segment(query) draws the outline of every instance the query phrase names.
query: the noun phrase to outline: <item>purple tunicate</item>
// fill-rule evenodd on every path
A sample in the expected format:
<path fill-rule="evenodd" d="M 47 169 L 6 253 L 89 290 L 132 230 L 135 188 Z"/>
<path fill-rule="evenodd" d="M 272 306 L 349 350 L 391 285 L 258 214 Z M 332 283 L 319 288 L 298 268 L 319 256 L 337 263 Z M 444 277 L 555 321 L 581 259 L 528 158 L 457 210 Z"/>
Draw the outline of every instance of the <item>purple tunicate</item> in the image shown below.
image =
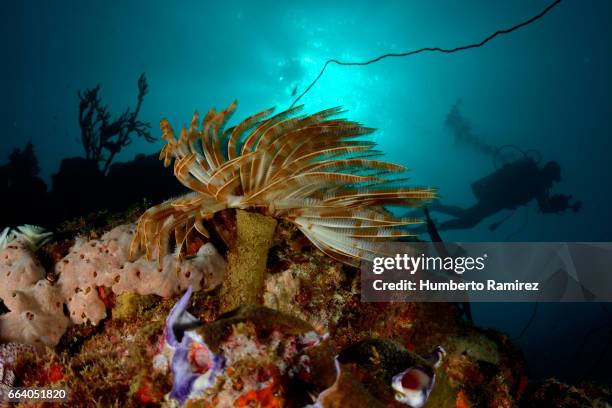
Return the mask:
<path fill-rule="evenodd" d="M 186 310 L 192 291 L 190 286 L 183 296 L 172 309 L 166 321 L 165 339 L 168 346 L 174 351 L 171 362 L 173 377 L 173 386 L 170 396 L 183 404 L 189 399 L 198 395 L 203 391 L 213 385 L 217 376 L 224 370 L 225 360 L 222 355 L 217 355 L 210 350 L 201 336 L 192 330 L 185 330 L 185 328 L 192 328 L 201 322 Z"/>
<path fill-rule="evenodd" d="M 190 285 L 186 292 L 171 310 L 166 320 L 165 337 L 166 344 L 172 348 L 175 348 L 179 343 L 178 338 L 182 338 L 185 327 L 192 326 L 201 322 L 198 319 L 186 311 L 189 301 L 193 291 Z"/>

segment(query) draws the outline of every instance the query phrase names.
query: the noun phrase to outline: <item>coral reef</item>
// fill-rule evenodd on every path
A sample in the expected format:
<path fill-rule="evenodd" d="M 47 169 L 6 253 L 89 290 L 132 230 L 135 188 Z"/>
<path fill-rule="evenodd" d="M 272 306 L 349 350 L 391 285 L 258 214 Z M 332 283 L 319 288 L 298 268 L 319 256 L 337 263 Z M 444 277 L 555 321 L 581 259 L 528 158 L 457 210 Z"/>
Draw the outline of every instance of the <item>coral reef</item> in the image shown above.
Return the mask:
<path fill-rule="evenodd" d="M 150 203 L 159 203 L 171 197 L 175 197 L 185 193 L 185 187 L 176 181 L 174 175 L 165 168 L 158 158 L 158 154 L 145 155 L 139 154 L 133 160 L 126 162 L 116 162 L 111 165 L 105 180 L 107 190 L 112 188 L 113 200 L 107 204 L 107 208 L 122 211 L 128 205 L 142 202 L 143 198 Z"/>
<path fill-rule="evenodd" d="M 129 244 L 133 236 L 134 225 L 121 225 L 104 234 L 100 239 L 89 240 L 78 238 L 67 255 L 57 262 L 53 276 L 59 276 L 56 283 L 52 283 L 46 279 L 46 272 L 40 264 L 27 241 L 20 238 L 13 240 L 0 253 L 0 297 L 10 312 L 0 316 L 0 340 L 34 344 L 56 345 L 70 324 L 97 323 L 106 317 L 107 305 L 101 295 L 105 293 L 103 288 L 109 288 L 115 294 L 130 292 L 146 295 L 153 294 L 164 297 L 179 293 L 189 286 L 199 289 L 213 288 L 220 283 L 226 263 L 210 243 L 201 246 L 192 258 L 180 261 L 174 255 L 167 255 L 159 267 L 157 263 L 140 258 L 132 262 L 128 260 Z M 68 315 L 64 315 L 64 304 Z"/>
<path fill-rule="evenodd" d="M 19 371 L 18 362 L 20 356 L 36 353 L 33 347 L 28 345 L 16 343 L 6 343 L 4 344 L 0 344 L 0 396 L 4 394 L 4 392 L 8 390 L 15 385 L 16 379 L 15 371 Z M 3 406 L 1 400 L 0 402 L 0 406 Z"/>
<path fill-rule="evenodd" d="M 96 162 L 80 157 L 67 158 L 62 160 L 58 172 L 52 176 L 53 182 L 49 200 L 49 207 L 42 208 L 38 207 L 38 211 L 42 212 L 47 223 L 58 223 L 75 217 L 84 216 L 95 211 L 124 211 L 132 205 L 139 205 L 146 201 L 147 205 L 159 203 L 169 198 L 185 193 L 185 187 L 178 183 L 172 173 L 167 171 L 157 158 L 158 154 L 148 156 L 138 155 L 132 160 L 125 162 L 115 162 L 111 165 L 107 174 L 103 174 Z M 73 197 L 80 197 L 76 201 Z"/>
<path fill-rule="evenodd" d="M 72 217 L 85 215 L 90 211 L 105 208 L 109 200 L 108 196 L 109 190 L 105 182 L 105 177 L 95 161 L 80 157 L 71 157 L 62 160 L 57 173 L 52 175 L 52 189 L 51 193 L 52 203 L 59 215 L 49 214 L 58 221 L 63 221 Z M 79 197 L 79 200 L 74 200 L 74 197 Z"/>
<path fill-rule="evenodd" d="M 171 350 L 170 357 L 173 375 L 173 390 L 170 396 L 181 404 L 188 406 L 199 404 L 204 406 L 241 407 L 260 405 L 279 407 L 295 404 L 288 402 L 287 389 L 296 386 L 308 373 L 333 368 L 333 361 L 311 360 L 308 353 L 317 348 L 329 348 L 329 344 L 321 344 L 324 340 L 308 323 L 296 318 L 259 306 L 243 307 L 223 316 L 215 324 L 192 326 L 200 322 L 185 310 L 192 290 L 188 290 L 169 315 L 166 327 L 165 346 Z M 308 396 L 304 393 L 293 397 L 303 399 Z M 308 388 L 303 384 L 302 389 Z"/>
<path fill-rule="evenodd" d="M 121 212 L 134 205 L 139 205 L 146 201 L 148 206 L 178 195 L 184 194 L 186 190 L 158 159 L 158 155 L 137 155 L 133 160 L 125 162 L 113 162 L 106 175 L 99 169 L 97 162 L 81 157 L 63 158 L 57 172 L 52 175 L 52 183 L 49 192 L 45 183 L 38 175 L 38 163 L 31 143 L 22 149 L 17 149 L 9 156 L 9 162 L 0 166 L 0 197 L 11 197 L 3 202 L 5 210 L 0 215 L 0 226 L 16 226 L 27 222 L 53 229 L 63 222 L 76 217 L 86 216 L 92 212 L 111 211 Z M 39 205 L 44 202 L 44 206 Z"/>
<path fill-rule="evenodd" d="M 16 386 L 68 387 L 71 399 L 62 406 L 79 407 L 102 406 L 140 407 L 177 406 L 171 395 L 183 395 L 211 383 L 211 376 L 199 378 L 208 372 L 215 373 L 215 384 L 194 395 L 194 406 L 242 406 L 286 407 L 387 406 L 406 408 L 395 396 L 391 379 L 425 356 L 439 344 L 448 352 L 435 372 L 435 382 L 425 407 L 456 408 L 498 406 L 518 407 L 546 406 L 547 397 L 561 406 L 603 406 L 610 403 L 610 393 L 601 388 L 572 387 L 556 382 L 530 382 L 521 354 L 503 334 L 477 329 L 461 320 L 455 306 L 446 304 L 370 304 L 360 302 L 358 271 L 323 254 L 290 222 L 282 221 L 277 224 L 268 261 L 264 296 L 268 305 L 281 311 L 258 307 L 245 307 L 224 315 L 220 314 L 220 290 L 194 291 L 190 299 L 180 302 L 176 295 L 165 298 L 128 292 L 115 296 L 111 288 L 95 291 L 110 312 L 98 326 L 70 324 L 54 349 L 35 353 L 20 353 L 11 360 L 11 378 Z M 44 275 L 44 270 L 32 255 L 20 259 L 25 288 Z M 97 230 L 90 233 L 95 247 L 89 245 L 88 254 L 102 256 L 111 242 Z M 70 243 L 63 254 L 54 259 L 60 264 L 77 245 Z M 129 231 L 134 227 L 112 219 L 120 227 L 114 232 Z M 393 355 L 406 356 L 405 364 L 393 365 Z M 8 248 L 4 251 L 32 253 L 24 242 L 22 249 Z M 121 235 L 122 258 L 130 237 Z M 174 359 L 181 341 L 187 353 Z M 365 347 L 358 348 L 356 344 L 374 344 L 376 353 Z M 185 384 L 180 394 L 172 394 L 176 384 Z M 87 249 L 89 241 L 83 240 L 77 254 Z M 201 250 L 189 242 L 191 255 Z M 172 374 L 173 369 L 181 368 L 183 376 Z M 186 320 L 185 307 L 194 317 Z M 334 356 L 342 356 L 336 368 Z M 82 259 L 72 254 L 71 262 Z M 59 278 L 51 288 L 60 287 Z M 157 271 L 155 262 L 150 262 L 153 271 Z M 406 378 L 405 387 L 414 384 Z"/>
<path fill-rule="evenodd" d="M 210 111 L 199 130 L 196 122 L 176 140 L 164 121 L 164 136 L 168 144 L 161 153 L 167 165 L 174 159 L 175 175 L 192 193 L 148 209 L 135 227 L 133 223 L 142 213 L 134 206 L 122 214 L 98 213 L 67 222 L 55 231 L 55 242 L 45 244 L 46 232 L 31 226 L 2 230 L 0 240 L 0 387 L 68 387 L 70 400 L 60 406 L 175 407 L 180 404 L 196 407 L 420 407 L 465 408 L 469 407 L 610 406 L 612 391 L 584 384 L 574 387 L 552 380 L 530 381 L 521 352 L 503 334 L 481 330 L 463 321 L 455 304 L 361 303 L 359 271 L 351 265 L 381 249 L 379 242 L 409 234 L 414 220 L 393 218 L 381 207 L 386 204 L 418 205 L 432 197 L 434 191 L 394 187 L 383 175 L 400 171 L 401 167 L 371 159 L 373 145 L 353 138 L 371 131 L 353 122 L 326 119 L 338 109 L 295 118 L 293 109 L 263 121 L 267 111 L 223 132 L 232 107 L 221 113 Z M 155 168 L 151 158 L 140 158 L 130 164 L 113 166 L 108 176 L 92 166 L 100 181 L 100 194 L 136 167 L 145 172 Z M 225 313 L 239 304 L 262 302 L 265 306 L 243 306 Z M 227 263 L 215 247 L 228 257 L 229 278 L 223 275 Z M 81 161 L 73 161 L 75 175 Z M 134 177 L 122 186 L 138 183 Z M 157 190 L 150 197 L 163 198 Z M 128 200 L 140 200 L 140 192 Z"/>
<path fill-rule="evenodd" d="M 612 390 L 601 387 L 591 384 L 584 384 L 577 386 L 569 385 L 554 379 L 548 379 L 534 382 L 527 387 L 524 394 L 521 399 L 520 407 L 523 408 L 577 408 L 582 407 L 605 408 L 612 406 Z"/>
<path fill-rule="evenodd" d="M 432 354 L 426 358 L 409 351 L 401 343 L 388 339 L 367 339 L 350 346 L 341 351 L 338 357 L 339 365 L 339 378 L 344 377 L 345 381 L 352 376 L 354 380 L 349 382 L 359 381 L 363 386 L 360 398 L 377 401 L 376 406 L 409 406 L 413 408 L 420 408 L 425 404 L 433 388 L 436 378 L 436 370 L 439 366 L 445 353 L 443 348 L 437 346 Z M 333 392 L 329 390 L 325 392 L 325 398 L 331 400 L 332 407 L 339 400 L 345 400 L 346 405 L 351 406 L 359 403 L 353 394 L 346 394 L 347 389 L 335 383 Z M 351 385 L 348 389 L 355 388 Z"/>
<path fill-rule="evenodd" d="M 335 382 L 328 388 L 322 391 L 312 405 L 308 405 L 307 408 L 338 408 L 352 406 L 359 406 L 377 408 L 382 408 L 387 406 L 375 398 L 357 378 L 348 370 L 343 370 L 338 363 L 336 370 L 337 374 Z"/>

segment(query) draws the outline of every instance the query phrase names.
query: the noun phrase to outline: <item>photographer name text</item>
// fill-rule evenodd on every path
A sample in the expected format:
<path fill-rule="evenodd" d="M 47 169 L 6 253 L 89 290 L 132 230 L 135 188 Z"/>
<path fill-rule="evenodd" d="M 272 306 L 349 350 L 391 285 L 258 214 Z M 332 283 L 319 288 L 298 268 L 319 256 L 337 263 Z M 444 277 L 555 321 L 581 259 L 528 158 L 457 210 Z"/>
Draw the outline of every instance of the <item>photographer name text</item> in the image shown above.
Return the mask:
<path fill-rule="evenodd" d="M 372 281 L 372 286 L 375 291 L 539 291 L 539 282 L 524 282 L 516 280 L 513 282 L 502 282 L 490 279 L 485 282 L 467 281 L 460 281 L 456 282 L 452 280 L 445 282 L 438 282 L 425 279 L 420 279 L 416 281 L 405 279 L 393 282 L 387 282 L 381 279 Z"/>

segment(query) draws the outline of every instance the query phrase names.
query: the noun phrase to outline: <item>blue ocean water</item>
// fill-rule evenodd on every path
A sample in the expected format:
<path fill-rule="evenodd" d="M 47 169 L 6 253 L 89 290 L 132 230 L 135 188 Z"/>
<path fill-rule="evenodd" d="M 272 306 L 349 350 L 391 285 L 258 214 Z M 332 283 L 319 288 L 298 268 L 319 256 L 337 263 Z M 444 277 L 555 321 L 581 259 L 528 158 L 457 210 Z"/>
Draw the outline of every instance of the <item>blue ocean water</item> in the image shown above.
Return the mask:
<path fill-rule="evenodd" d="M 496 30 L 517 24 L 543 9 L 549 2 L 540 0 L 504 2 L 438 0 L 429 2 L 355 1 L 250 2 L 80 1 L 41 1 L 3 2 L 5 18 L 1 27 L 4 58 L 0 70 L 3 94 L 0 118 L 3 128 L 0 162 L 4 161 L 12 149 L 33 141 L 40 163 L 42 175 L 48 182 L 63 158 L 84 155 L 79 139 L 77 91 L 100 83 L 102 97 L 115 114 L 135 104 L 137 76 L 145 71 L 151 88 L 143 104 L 141 119 L 152 123 L 157 136 L 157 122 L 165 116 L 177 127 L 188 124 L 195 109 L 203 113 L 211 107 L 223 108 L 236 98 L 239 102 L 236 120 L 268 107 L 287 108 L 317 74 L 327 59 L 364 60 L 389 52 L 399 52 L 427 46 L 452 47 L 480 40 Z M 456 142 L 443 122 L 451 106 L 460 98 L 461 110 L 476 135 L 492 146 L 510 144 L 539 151 L 545 160 L 556 160 L 562 165 L 562 179 L 554 191 L 572 194 L 585 204 L 578 214 L 540 215 L 534 205 L 519 211 L 493 233 L 487 227 L 507 214 L 501 213 L 472 229 L 442 233 L 447 241 L 612 241 L 611 141 L 612 131 L 612 3 L 602 0 L 587 1 L 566 0 L 541 20 L 507 36 L 497 38 L 484 47 L 456 54 L 422 54 L 407 58 L 388 59 L 365 67 L 331 66 L 302 101 L 309 112 L 340 104 L 348 110 L 347 116 L 379 130 L 373 135 L 388 159 L 409 166 L 414 184 L 436 186 L 444 202 L 467 206 L 475 201 L 469 184 L 494 170 L 491 157 Z M 520 340 L 535 375 L 577 377 L 603 372 L 612 359 L 610 330 L 612 315 L 599 305 L 541 305 L 532 326 Z M 476 323 L 518 335 L 534 309 L 530 304 L 473 305 Z M 137 153 L 156 153 L 163 143 L 150 144 L 137 139 L 119 155 L 118 160 L 131 160 Z"/>

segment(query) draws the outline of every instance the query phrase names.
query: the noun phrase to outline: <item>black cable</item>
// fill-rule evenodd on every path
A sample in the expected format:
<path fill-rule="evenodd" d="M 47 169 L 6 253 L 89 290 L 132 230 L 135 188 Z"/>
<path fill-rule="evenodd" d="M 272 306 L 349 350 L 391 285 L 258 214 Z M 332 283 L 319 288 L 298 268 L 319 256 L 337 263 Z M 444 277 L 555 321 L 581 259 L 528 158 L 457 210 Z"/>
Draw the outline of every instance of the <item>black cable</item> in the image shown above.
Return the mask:
<path fill-rule="evenodd" d="M 328 65 L 333 63 L 338 65 L 347 66 L 362 66 L 372 64 L 386 58 L 395 57 L 405 57 L 425 52 L 431 52 L 452 53 L 481 47 L 496 37 L 500 35 L 508 34 L 514 31 L 530 24 L 541 18 L 561 2 L 561 0 L 556 0 L 538 14 L 523 22 L 510 28 L 498 30 L 481 41 L 480 42 L 448 49 L 437 47 L 427 47 L 402 53 L 388 53 L 377 57 L 368 61 L 362 62 L 348 62 L 332 59 L 327 60 L 318 75 L 310 84 L 293 102 L 290 106 L 290 108 L 294 107 L 299 100 L 310 91 L 313 86 L 317 83 L 324 73 Z"/>

